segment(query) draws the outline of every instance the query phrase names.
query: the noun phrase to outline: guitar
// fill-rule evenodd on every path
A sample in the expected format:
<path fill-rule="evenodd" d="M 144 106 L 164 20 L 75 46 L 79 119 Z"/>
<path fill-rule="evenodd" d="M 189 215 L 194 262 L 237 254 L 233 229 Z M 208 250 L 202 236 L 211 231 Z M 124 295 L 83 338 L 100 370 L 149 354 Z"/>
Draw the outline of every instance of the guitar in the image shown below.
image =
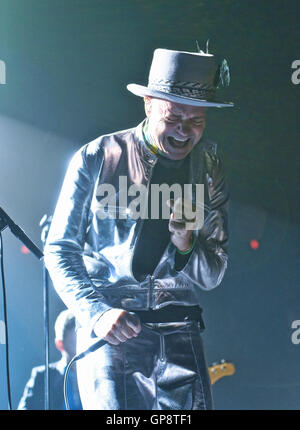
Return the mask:
<path fill-rule="evenodd" d="M 213 363 L 208 369 L 211 382 L 212 385 L 217 381 L 223 377 L 233 375 L 235 372 L 235 367 L 233 363 L 227 362 L 225 360 L 221 360 L 219 364 L 217 363 Z"/>

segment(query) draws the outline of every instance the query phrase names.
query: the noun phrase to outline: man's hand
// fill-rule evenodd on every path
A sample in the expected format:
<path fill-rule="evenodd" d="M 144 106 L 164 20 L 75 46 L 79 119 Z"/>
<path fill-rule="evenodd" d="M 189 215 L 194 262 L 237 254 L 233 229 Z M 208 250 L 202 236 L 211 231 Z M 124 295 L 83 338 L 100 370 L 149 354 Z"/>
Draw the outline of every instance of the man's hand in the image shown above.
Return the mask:
<path fill-rule="evenodd" d="M 137 316 L 122 309 L 113 308 L 105 312 L 101 317 L 96 323 L 94 327 L 94 331 L 97 336 L 102 338 L 111 344 L 116 345 L 129 339 L 135 337 L 139 334 L 141 330 L 141 326 L 139 318 Z"/>
<path fill-rule="evenodd" d="M 168 206 L 172 209 L 172 212 L 169 223 L 169 230 L 171 233 L 171 241 L 180 251 L 184 252 L 188 250 L 192 247 L 193 241 L 193 230 L 197 229 L 196 217 L 188 219 L 184 216 L 185 212 L 185 205 L 189 204 L 191 208 L 191 203 L 180 198 L 175 201 L 171 199 L 166 202 Z"/>

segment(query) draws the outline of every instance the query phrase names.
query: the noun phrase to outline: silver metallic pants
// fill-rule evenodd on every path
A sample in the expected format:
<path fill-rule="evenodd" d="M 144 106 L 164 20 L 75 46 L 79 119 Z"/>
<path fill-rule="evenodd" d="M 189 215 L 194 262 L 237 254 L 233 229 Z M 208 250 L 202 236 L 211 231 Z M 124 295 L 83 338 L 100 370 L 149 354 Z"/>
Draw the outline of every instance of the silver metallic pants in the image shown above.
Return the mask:
<path fill-rule="evenodd" d="M 78 383 L 83 409 L 90 410 L 173 410 L 212 409 L 212 401 L 210 381 L 203 351 L 201 335 L 198 323 L 189 322 L 174 324 L 143 324 L 142 329 L 138 337 L 129 340 L 116 346 L 108 344 L 93 352 L 77 362 Z M 79 329 L 77 340 L 78 351 L 82 351 L 88 346 L 87 339 L 83 329 Z"/>

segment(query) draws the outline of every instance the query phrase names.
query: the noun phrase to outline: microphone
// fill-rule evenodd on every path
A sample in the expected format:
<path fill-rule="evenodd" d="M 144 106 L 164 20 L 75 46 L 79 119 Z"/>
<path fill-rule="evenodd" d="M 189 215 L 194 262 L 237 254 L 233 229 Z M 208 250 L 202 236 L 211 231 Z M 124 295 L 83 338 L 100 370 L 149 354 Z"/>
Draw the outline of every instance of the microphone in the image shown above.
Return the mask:
<path fill-rule="evenodd" d="M 76 355 L 75 356 L 72 360 L 72 362 L 78 361 L 90 353 L 95 351 L 103 346 L 108 342 L 106 340 L 100 339 L 95 342 L 88 348 L 84 351 Z"/>

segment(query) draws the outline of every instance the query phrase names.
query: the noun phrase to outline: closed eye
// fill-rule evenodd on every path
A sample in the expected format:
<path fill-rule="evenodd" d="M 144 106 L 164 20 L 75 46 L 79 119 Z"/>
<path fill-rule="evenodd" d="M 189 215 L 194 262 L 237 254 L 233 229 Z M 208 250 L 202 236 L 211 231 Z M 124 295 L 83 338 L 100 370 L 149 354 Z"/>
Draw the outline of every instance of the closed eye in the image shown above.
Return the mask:
<path fill-rule="evenodd" d="M 177 122 L 178 118 L 174 117 L 167 117 L 165 118 L 167 122 L 173 123 Z"/>
<path fill-rule="evenodd" d="M 193 122 L 192 120 L 193 124 L 197 125 L 201 125 L 204 124 L 205 121 L 203 120 L 193 120 Z"/>

